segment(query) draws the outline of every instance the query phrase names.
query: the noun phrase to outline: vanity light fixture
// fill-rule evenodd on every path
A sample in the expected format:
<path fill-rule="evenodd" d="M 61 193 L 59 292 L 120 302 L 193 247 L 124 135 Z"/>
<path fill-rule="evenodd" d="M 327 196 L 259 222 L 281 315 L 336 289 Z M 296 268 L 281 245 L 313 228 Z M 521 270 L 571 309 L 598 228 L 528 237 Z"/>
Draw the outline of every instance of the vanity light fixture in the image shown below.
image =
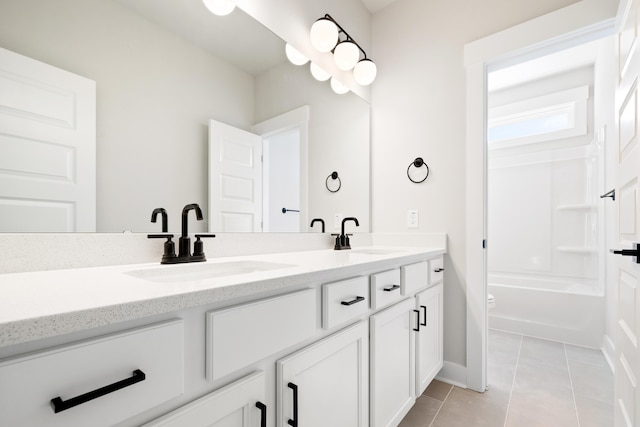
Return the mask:
<path fill-rule="evenodd" d="M 320 81 L 324 81 L 328 80 L 331 76 L 331 74 L 326 71 L 316 64 L 312 62 L 311 61 L 310 67 L 310 71 L 312 75 L 316 80 Z"/>
<path fill-rule="evenodd" d="M 310 60 L 307 57 L 294 47 L 288 43 L 286 43 L 285 50 L 286 55 L 288 59 L 292 64 L 300 66 L 305 64 Z"/>
<path fill-rule="evenodd" d="M 335 77 L 331 77 L 330 85 L 332 89 L 335 93 L 340 95 L 343 94 L 347 93 L 349 90 L 349 88 L 341 82 Z"/>
<path fill-rule="evenodd" d="M 236 7 L 235 0 L 203 0 L 205 5 L 211 13 L 220 16 L 225 16 L 231 13 Z"/>
<path fill-rule="evenodd" d="M 338 27 L 334 20 L 327 14 L 325 17 L 318 19 L 312 26 L 310 32 L 311 43 L 316 50 L 323 53 L 331 51 L 335 46 L 339 40 L 339 34 Z"/>
<path fill-rule="evenodd" d="M 372 83 L 377 75 L 377 68 L 374 62 L 367 57 L 366 53 L 354 39 L 329 15 L 325 14 L 312 25 L 310 32 L 310 40 L 315 49 L 321 52 L 332 52 L 334 56 L 334 60 L 338 68 L 344 71 L 353 70 L 354 76 L 354 80 L 359 84 L 364 86 Z M 363 58 L 359 59 L 361 51 Z M 341 40 L 341 34 L 344 38 Z"/>

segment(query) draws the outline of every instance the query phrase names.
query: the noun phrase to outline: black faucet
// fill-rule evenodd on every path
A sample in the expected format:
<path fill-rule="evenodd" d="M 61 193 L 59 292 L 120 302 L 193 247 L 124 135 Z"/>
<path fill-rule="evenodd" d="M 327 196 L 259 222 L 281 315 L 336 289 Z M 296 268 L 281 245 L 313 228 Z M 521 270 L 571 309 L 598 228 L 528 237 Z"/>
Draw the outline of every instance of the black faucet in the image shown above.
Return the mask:
<path fill-rule="evenodd" d="M 324 233 L 325 231 L 325 223 L 323 219 L 321 218 L 314 218 L 311 222 L 310 227 L 313 227 L 316 222 L 320 222 L 322 227 L 321 228 L 321 232 Z"/>
<path fill-rule="evenodd" d="M 182 233 L 179 239 L 179 250 L 178 257 L 191 257 L 191 248 L 190 239 L 188 235 L 188 215 L 189 211 L 194 210 L 198 221 L 203 220 L 202 212 L 198 204 L 189 204 L 184 207 L 182 211 Z"/>
<path fill-rule="evenodd" d="M 192 255 L 191 250 L 191 243 L 188 234 L 188 214 L 191 209 L 195 211 L 197 220 L 203 220 L 202 212 L 198 204 L 193 203 L 185 206 L 182 212 L 182 233 L 179 239 L 179 252 L 176 257 L 174 243 L 171 239 L 174 237 L 173 234 L 154 234 L 148 235 L 148 238 L 167 238 L 164 247 L 164 253 L 161 264 L 170 264 L 207 261 L 203 249 L 203 243 L 200 238 L 216 237 L 214 234 L 195 234 L 196 240 L 194 244 L 194 250 Z M 153 211 L 156 216 L 156 210 L 161 213 L 160 208 Z M 167 215 L 165 211 L 163 218 Z M 165 230 L 163 225 L 163 232 Z"/>
<path fill-rule="evenodd" d="M 168 229 L 168 216 L 166 210 L 163 208 L 157 208 L 152 211 L 151 221 L 152 223 L 156 223 L 158 214 L 160 214 L 162 218 L 162 231 L 163 233 L 167 233 Z"/>
<path fill-rule="evenodd" d="M 345 223 L 348 221 L 354 221 L 356 226 L 359 226 L 359 223 L 356 217 L 347 217 L 342 220 L 341 229 L 341 234 L 337 235 L 334 250 L 340 250 L 351 249 L 349 239 L 349 235 L 345 234 Z"/>

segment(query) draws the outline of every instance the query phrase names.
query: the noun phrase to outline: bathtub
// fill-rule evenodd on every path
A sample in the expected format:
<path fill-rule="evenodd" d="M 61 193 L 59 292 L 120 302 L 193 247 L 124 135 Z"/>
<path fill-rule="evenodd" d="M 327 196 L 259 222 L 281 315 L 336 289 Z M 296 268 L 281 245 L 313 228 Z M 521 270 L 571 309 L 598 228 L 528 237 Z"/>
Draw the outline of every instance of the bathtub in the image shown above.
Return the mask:
<path fill-rule="evenodd" d="M 495 307 L 489 311 L 489 328 L 517 333 L 540 338 L 595 348 L 602 348 L 605 329 L 605 302 L 603 293 L 593 284 L 543 277 L 539 278 L 516 275 L 498 274 L 489 273 L 488 292 L 495 296 Z"/>

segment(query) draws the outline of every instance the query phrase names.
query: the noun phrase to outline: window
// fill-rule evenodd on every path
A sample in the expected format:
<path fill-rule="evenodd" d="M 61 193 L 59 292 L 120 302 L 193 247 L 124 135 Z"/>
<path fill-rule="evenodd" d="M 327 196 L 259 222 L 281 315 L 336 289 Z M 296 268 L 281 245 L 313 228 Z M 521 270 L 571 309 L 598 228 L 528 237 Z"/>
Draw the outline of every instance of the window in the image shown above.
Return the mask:
<path fill-rule="evenodd" d="M 587 102 L 589 94 L 588 86 L 572 89 L 501 106 L 489 109 L 488 132 L 487 140 L 490 149 L 535 143 L 583 135 L 587 134 Z"/>

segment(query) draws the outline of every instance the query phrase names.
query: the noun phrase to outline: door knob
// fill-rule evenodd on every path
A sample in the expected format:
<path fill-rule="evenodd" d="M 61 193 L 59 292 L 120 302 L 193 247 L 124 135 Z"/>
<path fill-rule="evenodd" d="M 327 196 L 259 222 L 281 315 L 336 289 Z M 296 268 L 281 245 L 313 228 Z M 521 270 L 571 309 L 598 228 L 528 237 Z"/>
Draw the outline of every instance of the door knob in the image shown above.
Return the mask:
<path fill-rule="evenodd" d="M 610 249 L 611 253 L 620 255 L 625 256 L 630 256 L 635 257 L 635 262 L 640 264 L 640 244 L 638 243 L 633 243 L 634 249 L 620 249 L 622 250 L 614 249 Z"/>

